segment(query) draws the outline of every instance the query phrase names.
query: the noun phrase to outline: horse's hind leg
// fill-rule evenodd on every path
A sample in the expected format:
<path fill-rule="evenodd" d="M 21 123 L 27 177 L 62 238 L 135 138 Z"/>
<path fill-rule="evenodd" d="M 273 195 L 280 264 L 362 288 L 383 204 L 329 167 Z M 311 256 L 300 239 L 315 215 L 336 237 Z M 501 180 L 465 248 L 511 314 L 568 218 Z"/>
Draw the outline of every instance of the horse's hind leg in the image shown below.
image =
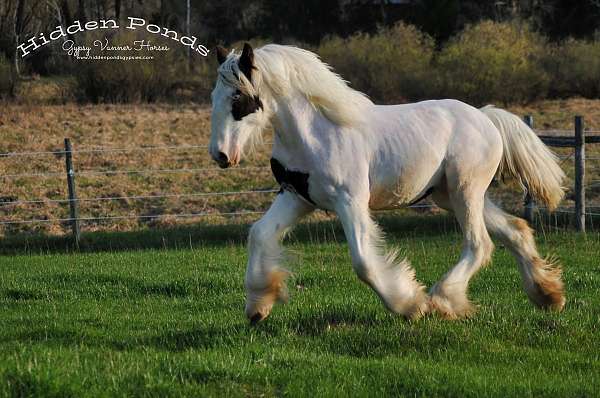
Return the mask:
<path fill-rule="evenodd" d="M 491 234 L 502 242 L 514 255 L 518 263 L 523 282 L 523 287 L 531 301 L 539 307 L 561 311 L 565 303 L 564 290 L 560 267 L 540 257 L 537 250 L 532 230 L 525 220 L 505 213 L 486 197 L 485 206 L 485 219 L 486 225 Z"/>
<path fill-rule="evenodd" d="M 486 181 L 488 176 L 480 176 L 471 180 L 461 179 L 459 173 L 450 171 L 447 175 L 447 189 L 448 193 L 446 207 L 451 208 L 459 222 L 463 232 L 464 240 L 462 252 L 459 261 L 431 290 L 431 310 L 436 311 L 446 319 L 455 319 L 468 316 L 475 310 L 467 297 L 468 283 L 472 276 L 484 265 L 490 260 L 493 249 L 493 245 L 486 228 L 484 218 L 484 195 L 489 181 Z M 439 197 L 439 192 L 437 201 L 443 202 Z"/>
<path fill-rule="evenodd" d="M 416 281 L 414 271 L 406 260 L 396 261 L 396 252 L 384 253 L 382 248 L 383 240 L 379 229 L 375 222 L 371 219 L 367 205 L 368 199 L 360 200 L 348 197 L 336 207 L 336 212 L 341 220 L 350 249 L 354 269 L 360 279 L 372 288 L 390 311 L 404 315 L 407 319 L 415 319 L 427 312 L 428 302 L 424 286 Z"/>

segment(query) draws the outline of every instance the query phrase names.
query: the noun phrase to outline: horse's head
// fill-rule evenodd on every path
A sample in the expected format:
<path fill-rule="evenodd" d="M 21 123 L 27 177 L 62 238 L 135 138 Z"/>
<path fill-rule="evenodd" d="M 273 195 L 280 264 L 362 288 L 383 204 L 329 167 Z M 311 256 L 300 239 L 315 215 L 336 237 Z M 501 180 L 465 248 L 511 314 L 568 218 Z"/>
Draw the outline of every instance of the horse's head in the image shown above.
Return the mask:
<path fill-rule="evenodd" d="M 217 47 L 216 53 L 219 64 L 217 81 L 211 96 L 212 101 L 210 155 L 223 168 L 238 164 L 245 149 L 253 144 L 268 124 L 268 120 L 263 103 L 259 95 L 260 80 L 254 59 L 254 54 L 251 46 L 246 43 L 241 54 L 229 53 L 222 47 Z"/>

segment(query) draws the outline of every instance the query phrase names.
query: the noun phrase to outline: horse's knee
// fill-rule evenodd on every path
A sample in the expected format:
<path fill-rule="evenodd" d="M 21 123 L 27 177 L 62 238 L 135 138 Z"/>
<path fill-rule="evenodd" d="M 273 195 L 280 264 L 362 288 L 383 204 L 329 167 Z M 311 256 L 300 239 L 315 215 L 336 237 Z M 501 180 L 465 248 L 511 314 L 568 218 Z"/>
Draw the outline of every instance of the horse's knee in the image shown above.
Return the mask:
<path fill-rule="evenodd" d="M 248 242 L 250 247 L 258 245 L 264 245 L 269 239 L 269 228 L 263 220 L 258 220 L 260 221 L 255 222 L 250 229 L 249 233 Z"/>
<path fill-rule="evenodd" d="M 281 256 L 281 251 L 277 242 L 269 232 L 268 224 L 260 220 L 253 224 L 249 232 L 248 243 L 249 256 L 246 277 L 246 282 L 247 288 L 263 287 L 265 278 L 267 278 L 268 271 L 277 268 L 277 263 Z"/>

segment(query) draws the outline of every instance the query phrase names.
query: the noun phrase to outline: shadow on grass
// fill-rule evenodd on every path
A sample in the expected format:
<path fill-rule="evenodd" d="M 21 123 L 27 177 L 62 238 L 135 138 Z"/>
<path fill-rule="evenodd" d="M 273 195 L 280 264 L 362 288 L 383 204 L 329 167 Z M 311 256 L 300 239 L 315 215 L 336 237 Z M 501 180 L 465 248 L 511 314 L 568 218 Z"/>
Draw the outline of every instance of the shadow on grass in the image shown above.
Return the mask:
<path fill-rule="evenodd" d="M 63 346 L 72 346 L 79 345 L 86 342 L 86 336 L 73 330 L 54 328 L 51 327 L 47 328 L 34 328 L 24 332 L 20 332 L 10 336 L 6 336 L 2 338 L 2 342 L 6 342 L 17 341 L 23 344 L 36 344 L 42 342 L 46 344 L 51 344 Z"/>
<path fill-rule="evenodd" d="M 12 301 L 16 301 L 35 300 L 43 298 L 43 296 L 35 292 L 29 290 L 11 289 L 7 289 L 2 295 L 7 299 Z"/>
<path fill-rule="evenodd" d="M 55 286 L 61 286 L 58 290 L 45 294 L 25 289 L 13 289 L 3 290 L 0 286 L 0 297 L 13 302 L 37 300 L 57 300 L 76 291 L 79 298 L 90 297 L 97 297 L 98 292 L 102 292 L 103 297 L 120 297 L 137 298 L 150 297 L 179 298 L 189 297 L 199 294 L 218 294 L 226 290 L 226 284 L 212 280 L 179 280 L 161 283 L 151 283 L 134 277 L 98 274 L 65 274 L 59 273 L 34 277 L 34 280 L 39 280 L 40 284 L 49 283 Z M 86 288 L 93 285 L 93 289 Z"/>
<path fill-rule="evenodd" d="M 342 331 L 359 326 L 368 328 L 390 320 L 380 320 L 374 313 L 363 310 L 358 310 L 351 306 L 341 308 L 337 307 L 326 308 L 319 313 L 313 313 L 299 314 L 297 318 L 290 321 L 289 327 L 293 329 L 298 335 L 317 337 L 333 331 Z"/>
<path fill-rule="evenodd" d="M 122 348 L 127 349 L 142 346 L 151 346 L 162 350 L 166 350 L 174 352 L 179 352 L 191 349 L 213 349 L 219 347 L 230 347 L 243 345 L 248 339 L 248 330 L 249 326 L 242 323 L 235 325 L 228 325 L 227 327 L 211 326 L 202 326 L 186 331 L 171 331 L 161 335 L 150 337 L 144 340 L 129 343 L 125 342 Z"/>
<path fill-rule="evenodd" d="M 67 386 L 47 376 L 40 376 L 32 374 L 22 370 L 10 370 L 4 372 L 2 376 L 3 382 L 8 389 L 10 396 L 15 397 L 31 397 L 35 396 L 54 397 L 60 397 L 65 398 L 82 396 L 83 391 L 79 391 L 71 390 L 71 386 Z"/>
<path fill-rule="evenodd" d="M 82 234 L 79 248 L 75 248 L 71 236 L 60 236 L 21 234 L 6 237 L 0 241 L 0 255 L 27 254 L 66 253 L 77 251 L 86 252 L 109 252 L 152 249 L 181 249 L 205 246 L 224 246 L 234 244 L 245 244 L 250 224 L 235 223 L 226 225 L 216 225 L 200 224 L 161 229 L 150 229 L 126 232 L 91 232 Z M 460 229 L 453 216 L 449 214 L 423 215 L 386 213 L 375 218 L 388 236 L 398 238 L 428 236 L 428 237 L 459 233 Z M 301 223 L 288 238 L 288 242 L 297 243 L 321 243 L 345 241 L 344 235 L 339 221 L 321 221 Z M 548 231 L 572 228 L 573 223 L 568 214 L 556 213 L 552 215 L 541 215 L 537 218 L 536 227 Z M 597 230 L 600 223 L 600 216 L 593 219 L 590 215 L 588 222 L 593 230 Z"/>
<path fill-rule="evenodd" d="M 245 244 L 250 224 L 214 225 L 202 224 L 161 229 L 151 229 L 127 232 L 97 232 L 83 233 L 78 250 L 76 249 L 70 236 L 62 236 L 19 234 L 6 237 L 0 241 L 0 255 L 25 254 L 66 253 L 77 251 L 85 252 L 120 251 L 151 249 L 182 249 L 203 246 L 224 246 L 234 244 Z M 454 233 L 458 232 L 458 226 L 452 217 L 447 215 L 430 215 L 426 216 L 404 215 L 387 215 L 378 217 L 379 222 L 388 235 L 397 237 Z M 345 239 L 340 223 L 335 221 L 302 222 L 289 237 L 288 242 L 339 242 Z"/>

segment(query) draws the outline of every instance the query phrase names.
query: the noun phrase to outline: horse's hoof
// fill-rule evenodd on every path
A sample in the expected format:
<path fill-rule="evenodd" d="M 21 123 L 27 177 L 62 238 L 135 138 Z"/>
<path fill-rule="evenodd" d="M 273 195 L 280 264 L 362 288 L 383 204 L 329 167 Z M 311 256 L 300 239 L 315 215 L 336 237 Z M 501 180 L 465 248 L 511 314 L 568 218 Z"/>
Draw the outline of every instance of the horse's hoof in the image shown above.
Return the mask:
<path fill-rule="evenodd" d="M 253 315 L 249 317 L 250 325 L 253 326 L 257 325 L 260 322 L 266 318 L 266 317 L 261 314 L 261 313 L 258 312 Z"/>

